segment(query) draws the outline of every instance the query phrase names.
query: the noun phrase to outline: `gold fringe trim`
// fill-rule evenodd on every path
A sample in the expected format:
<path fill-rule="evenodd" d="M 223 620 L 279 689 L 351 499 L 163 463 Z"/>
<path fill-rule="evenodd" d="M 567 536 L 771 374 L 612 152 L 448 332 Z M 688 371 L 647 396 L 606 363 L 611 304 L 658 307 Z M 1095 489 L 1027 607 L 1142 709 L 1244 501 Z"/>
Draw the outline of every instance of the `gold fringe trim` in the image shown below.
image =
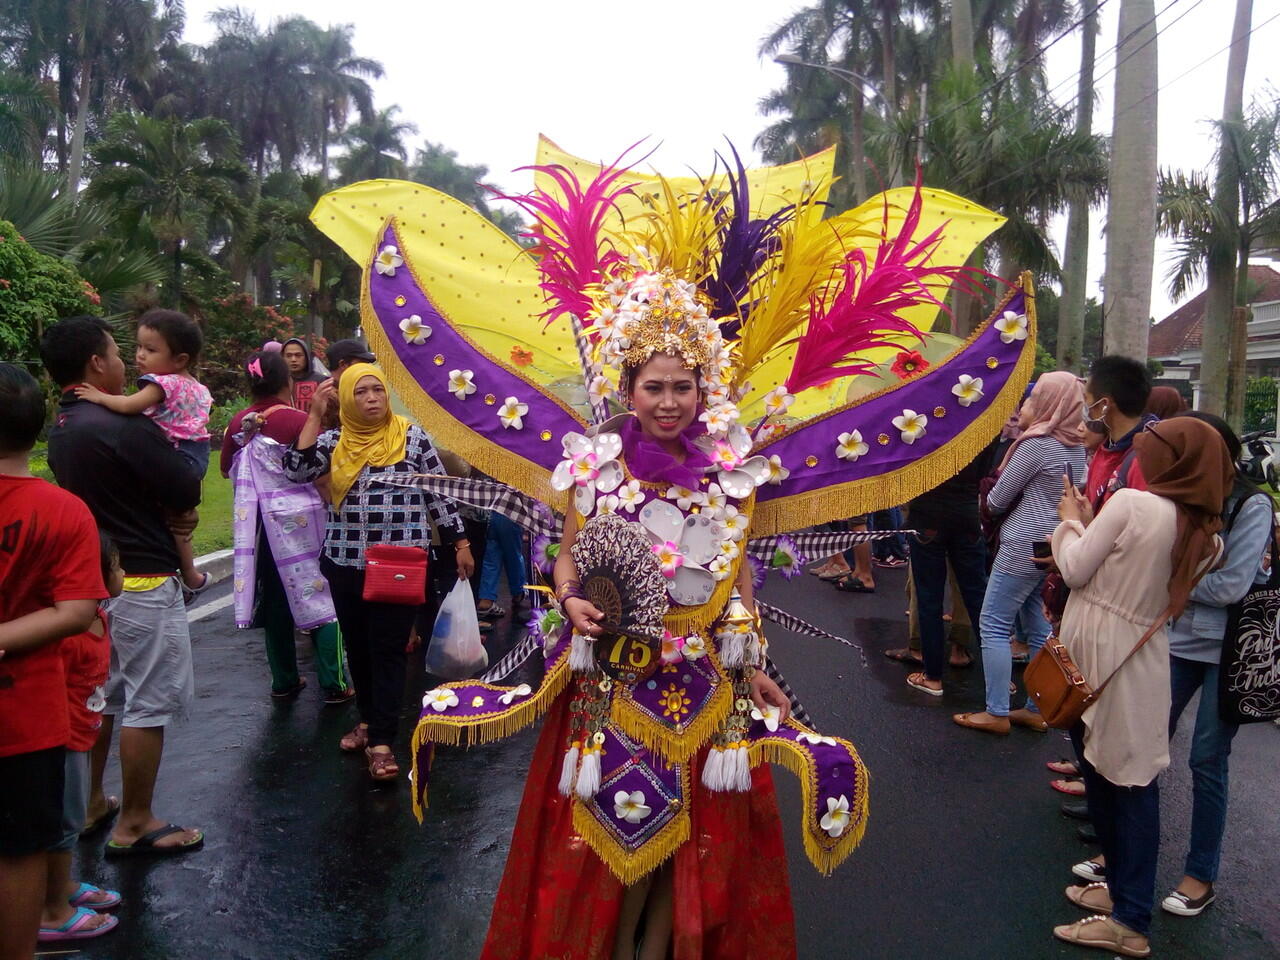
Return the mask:
<path fill-rule="evenodd" d="M 553 491 L 550 482 L 551 470 L 510 451 L 494 440 L 471 429 L 452 416 L 430 396 L 405 368 L 383 328 L 381 321 L 372 305 L 370 291 L 371 270 L 364 263 L 361 285 L 361 314 L 364 331 L 374 353 L 381 358 L 379 364 L 396 394 L 436 443 L 466 460 L 471 466 L 550 506 L 561 514 L 567 509 L 570 493 Z M 586 424 L 560 400 L 488 354 L 476 345 L 470 344 L 492 362 L 526 381 L 530 390 L 552 400 L 570 413 L 584 430 Z M 419 288 L 460 337 L 467 339 L 420 282 L 407 258 L 405 263 Z M 376 236 L 371 256 L 377 256 L 386 227 L 389 222 L 399 241 L 393 217 L 388 217 Z M 547 444 L 552 446 L 557 438 Z"/>
<path fill-rule="evenodd" d="M 770 762 L 790 770 L 801 783 L 804 808 L 802 830 L 805 852 L 813 865 L 823 876 L 828 876 L 851 854 L 864 837 L 869 817 L 869 774 L 851 744 L 841 741 L 854 760 L 858 774 L 855 792 L 857 805 L 850 809 L 850 826 L 840 837 L 832 839 L 819 825 L 819 818 L 814 814 L 817 809 L 817 772 L 810 755 L 790 740 L 779 738 L 755 741 L 748 747 L 753 767 L 762 762 Z M 797 729 L 808 729 L 794 723 L 787 723 Z"/>
<path fill-rule="evenodd" d="M 490 714 L 463 718 L 436 716 L 420 718 L 411 739 L 412 763 L 414 782 L 413 796 L 414 814 L 421 825 L 426 804 L 425 789 L 420 804 L 418 787 L 418 751 L 429 742 L 439 745 L 460 746 L 465 732 L 467 746 L 489 743 L 510 736 L 537 721 L 566 688 L 572 673 L 568 667 L 569 648 L 567 644 L 557 660 L 550 666 L 540 687 L 519 705 Z M 466 681 L 469 687 L 504 692 L 514 688 Z M 443 683 L 441 687 L 456 689 L 453 683 Z"/>
<path fill-rule="evenodd" d="M 590 811 L 578 797 L 573 798 L 573 827 L 617 878 L 626 886 L 633 885 L 667 861 L 691 837 L 691 820 L 688 807 L 690 802 L 688 769 L 684 768 L 681 772 L 684 800 L 681 808 L 667 825 L 635 851 L 628 853 Z"/>
<path fill-rule="evenodd" d="M 751 530 L 754 537 L 775 535 L 904 503 L 944 482 L 965 467 L 987 446 L 1015 409 L 1034 370 L 1036 334 L 1033 281 L 1028 271 L 1022 275 L 1022 290 L 1026 295 L 1029 334 L 1008 380 L 992 403 L 950 443 L 893 472 L 828 486 L 761 504 L 752 516 Z M 933 369 L 937 371 L 985 332 L 1019 291 L 1013 289 L 984 323 L 949 357 Z M 899 384 L 801 424 L 802 428 L 908 384 Z"/>
<path fill-rule="evenodd" d="M 690 723 L 683 726 L 679 733 L 653 719 L 637 705 L 628 693 L 619 692 L 616 685 L 609 718 L 628 736 L 644 745 L 662 761 L 674 763 L 685 763 L 717 732 L 733 709 L 732 683 L 725 677 L 723 668 L 713 659 L 719 678 L 708 702 Z"/>

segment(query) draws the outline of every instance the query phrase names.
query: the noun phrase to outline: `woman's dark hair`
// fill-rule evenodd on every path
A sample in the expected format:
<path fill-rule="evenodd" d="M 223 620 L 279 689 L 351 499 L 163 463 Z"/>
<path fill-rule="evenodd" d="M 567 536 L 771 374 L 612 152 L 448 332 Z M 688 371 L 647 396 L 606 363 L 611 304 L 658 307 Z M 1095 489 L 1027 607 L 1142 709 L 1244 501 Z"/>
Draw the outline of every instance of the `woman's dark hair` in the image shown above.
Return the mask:
<path fill-rule="evenodd" d="M 119 557 L 118 547 L 109 535 L 99 529 L 99 534 L 101 565 L 101 572 L 105 582 L 109 577 L 114 563 Z"/>
<path fill-rule="evenodd" d="M 41 340 L 40 351 L 45 368 L 57 386 L 64 387 L 82 381 L 87 367 L 93 356 L 106 356 L 112 336 L 112 327 L 104 319 L 95 316 L 83 315 L 63 319 L 46 328 Z"/>
<path fill-rule="evenodd" d="M 44 424 L 46 411 L 44 394 L 35 378 L 22 367 L 8 363 L 0 363 L 0 451 L 7 454 L 24 453 L 33 447 Z"/>
<path fill-rule="evenodd" d="M 157 308 L 149 310 L 138 319 L 138 326 L 155 330 L 165 341 L 172 355 L 186 354 L 188 358 L 188 366 L 193 368 L 198 360 L 204 344 L 202 332 L 198 324 L 187 315 L 178 311 Z"/>
<path fill-rule="evenodd" d="M 280 352 L 272 351 L 259 351 L 250 355 L 245 365 L 250 395 L 256 399 L 275 397 L 290 381 L 288 367 Z"/>
<path fill-rule="evenodd" d="M 1098 358 L 1090 367 L 1087 389 L 1092 398 L 1110 397 L 1125 416 L 1135 417 L 1141 415 L 1145 409 L 1151 389 L 1150 375 L 1145 365 L 1129 357 L 1118 355 L 1109 355 Z"/>

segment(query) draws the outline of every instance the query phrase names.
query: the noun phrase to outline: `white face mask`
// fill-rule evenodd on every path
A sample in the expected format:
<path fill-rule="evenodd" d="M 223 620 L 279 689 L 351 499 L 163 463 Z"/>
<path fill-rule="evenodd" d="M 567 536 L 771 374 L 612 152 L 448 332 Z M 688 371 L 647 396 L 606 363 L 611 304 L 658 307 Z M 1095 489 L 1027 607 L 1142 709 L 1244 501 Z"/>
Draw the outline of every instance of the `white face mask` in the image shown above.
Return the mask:
<path fill-rule="evenodd" d="M 1091 404 L 1083 403 L 1082 415 L 1086 429 L 1094 433 L 1105 435 L 1109 433 L 1105 418 L 1109 410 L 1109 405 L 1104 407 L 1100 417 L 1095 419 L 1091 414 L 1092 408 L 1101 403 L 1106 403 L 1106 398 L 1102 398 Z"/>

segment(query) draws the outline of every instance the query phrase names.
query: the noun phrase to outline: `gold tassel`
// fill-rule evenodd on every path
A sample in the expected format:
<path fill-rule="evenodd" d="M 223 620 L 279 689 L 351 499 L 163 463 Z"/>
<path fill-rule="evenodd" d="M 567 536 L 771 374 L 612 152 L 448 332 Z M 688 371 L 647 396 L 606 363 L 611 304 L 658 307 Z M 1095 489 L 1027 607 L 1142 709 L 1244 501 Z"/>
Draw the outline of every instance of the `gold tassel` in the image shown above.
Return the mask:
<path fill-rule="evenodd" d="M 709 701 L 693 720 L 678 733 L 667 727 L 657 723 L 638 707 L 630 697 L 618 691 L 617 687 L 612 701 L 610 718 L 627 735 L 643 744 L 662 760 L 674 763 L 686 763 L 718 730 L 733 708 L 732 683 L 721 675 Z"/>
<path fill-rule="evenodd" d="M 512 452 L 493 440 L 474 431 L 445 411 L 408 372 L 399 358 L 372 306 L 369 288 L 371 271 L 367 269 L 363 273 L 361 291 L 361 315 L 364 331 L 372 349 L 382 360 L 380 366 L 396 394 L 423 427 L 439 445 L 459 455 L 473 467 L 548 505 L 562 514 L 568 507 L 570 492 L 552 490 L 550 483 L 551 470 Z M 459 335 L 489 360 L 517 376 L 522 376 L 469 340 L 460 327 L 449 318 L 442 307 L 432 299 L 432 305 Z M 536 384 L 526 380 L 530 392 L 537 392 L 554 401 L 586 429 L 585 421 L 565 403 Z M 406 257 L 404 267 L 408 269 L 419 289 L 430 299 L 430 295 Z M 386 223 L 375 238 L 373 256 L 380 247 Z M 398 230 L 393 223 L 399 245 Z"/>
<path fill-rule="evenodd" d="M 685 781 L 685 803 L 672 820 L 634 852 L 628 853 L 599 822 L 583 803 L 575 798 L 573 802 L 573 827 L 622 884 L 631 886 L 660 866 L 674 854 L 678 848 L 691 838 L 687 774 L 682 776 Z"/>
<path fill-rule="evenodd" d="M 850 810 L 850 825 L 839 838 L 832 838 L 820 828 L 814 813 L 817 809 L 817 774 L 811 756 L 789 741 L 769 739 L 753 743 L 750 748 L 753 767 L 766 761 L 789 769 L 801 783 L 803 810 L 802 834 L 806 854 L 816 869 L 825 876 L 829 876 L 849 855 L 859 845 L 865 834 L 869 813 L 869 772 L 859 760 L 857 767 L 859 774 L 855 790 L 857 806 Z"/>
<path fill-rule="evenodd" d="M 970 463 L 990 442 L 1018 405 L 1034 370 L 1035 358 L 1035 318 L 1033 285 L 1028 272 L 1021 277 L 1027 297 L 1028 336 L 1011 375 L 993 402 L 959 435 L 944 447 L 924 456 L 897 470 L 766 502 L 757 508 L 751 518 L 751 536 L 756 537 L 776 535 L 905 503 L 953 476 Z M 952 356 L 967 348 L 994 320 L 1018 291 L 1010 292 L 993 314 Z M 879 394 L 873 394 L 856 401 L 863 404 Z"/>

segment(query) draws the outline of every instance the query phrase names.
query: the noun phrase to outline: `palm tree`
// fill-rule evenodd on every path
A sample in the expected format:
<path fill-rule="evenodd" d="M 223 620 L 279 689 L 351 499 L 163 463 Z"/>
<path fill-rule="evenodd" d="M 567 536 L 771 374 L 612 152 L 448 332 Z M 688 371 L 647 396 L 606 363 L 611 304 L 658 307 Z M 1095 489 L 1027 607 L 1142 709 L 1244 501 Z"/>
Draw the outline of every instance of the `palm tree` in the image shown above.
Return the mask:
<path fill-rule="evenodd" d="M 249 178 L 239 156 L 239 145 L 231 128 L 215 118 L 203 118 L 189 122 L 176 118 L 157 119 L 123 112 L 110 120 L 105 137 L 93 153 L 99 170 L 88 191 L 89 199 L 112 202 L 125 234 L 151 235 L 171 265 L 166 300 L 175 306 L 182 302 L 183 264 L 191 255 L 205 259 L 199 248 L 218 219 L 240 227 L 247 219 L 242 191 Z"/>
<path fill-rule="evenodd" d="M 380 78 L 383 74 L 382 64 L 375 60 L 356 56 L 352 43 L 353 25 L 347 24 L 314 31 L 311 81 L 319 113 L 318 117 L 320 177 L 327 184 L 329 173 L 328 151 L 331 133 L 342 137 L 353 106 L 363 119 L 369 119 L 373 112 L 372 91 L 366 78 Z"/>
<path fill-rule="evenodd" d="M 1104 282 L 1105 352 L 1126 355 L 1142 362 L 1146 361 L 1150 321 L 1150 301 L 1156 220 L 1157 136 L 1157 45 L 1154 0 L 1121 0 L 1118 34 L 1109 188 L 1105 277 Z"/>
<path fill-rule="evenodd" d="M 1057 360 L 1060 369 L 1080 373 L 1082 356 L 1088 262 L 1090 202 L 1087 197 L 1077 196 L 1070 199 L 1063 265 L 1062 293 L 1059 305 L 1057 339 Z M 1081 61 L 1076 102 L 1076 132 L 1088 136 L 1092 131 L 1094 72 L 1097 31 L 1098 0 L 1083 0 L 1087 10 L 1082 25 Z"/>
<path fill-rule="evenodd" d="M 396 121 L 395 116 L 400 110 L 397 104 L 377 112 L 370 120 L 359 122 L 348 129 L 344 138 L 349 150 L 338 162 L 342 180 L 348 183 L 366 179 L 403 178 L 407 176 L 407 152 L 403 142 L 404 137 L 418 132 L 414 123 Z"/>
<path fill-rule="evenodd" d="M 47 88 L 28 77 L 12 71 L 0 69 L 0 157 L 15 160 L 35 160 L 41 155 L 44 140 L 54 114 L 54 108 Z"/>

